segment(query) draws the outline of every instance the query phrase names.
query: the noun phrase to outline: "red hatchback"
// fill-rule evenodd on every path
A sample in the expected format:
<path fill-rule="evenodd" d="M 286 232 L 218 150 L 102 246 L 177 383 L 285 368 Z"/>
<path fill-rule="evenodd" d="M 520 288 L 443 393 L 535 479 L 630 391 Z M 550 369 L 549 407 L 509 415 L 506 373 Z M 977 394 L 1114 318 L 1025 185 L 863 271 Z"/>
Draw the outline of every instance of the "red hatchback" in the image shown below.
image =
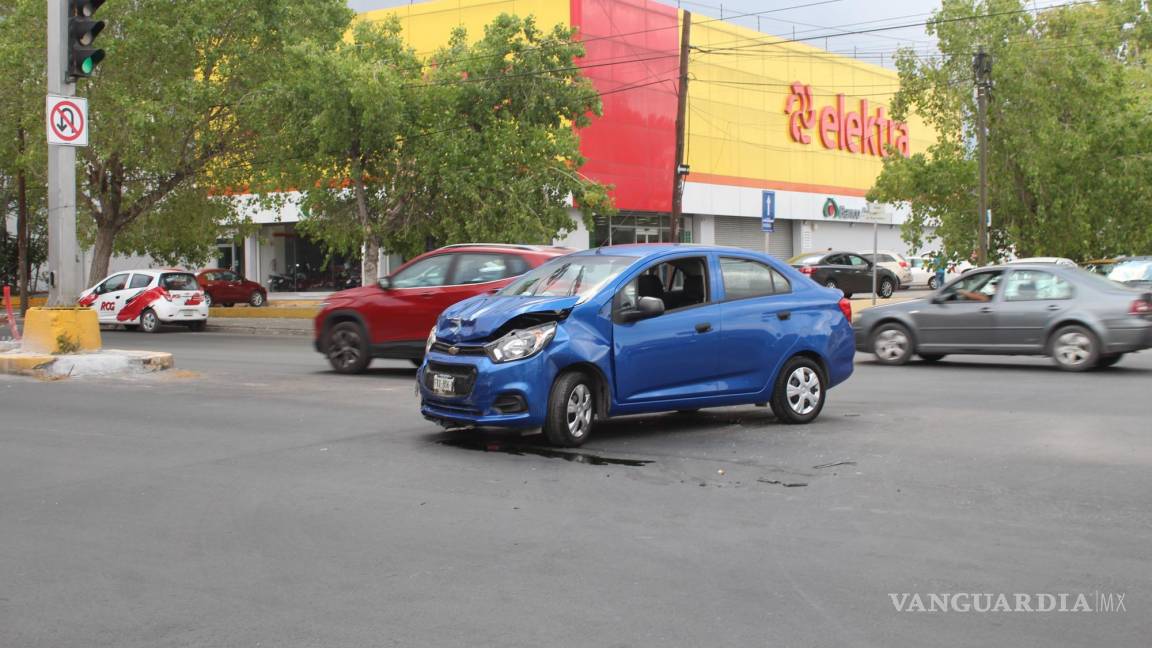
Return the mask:
<path fill-rule="evenodd" d="M 243 278 L 233 271 L 224 269 L 203 269 L 197 275 L 197 279 L 206 296 L 209 306 L 231 306 L 236 303 L 246 303 L 254 307 L 260 307 L 267 304 L 267 293 L 265 288 L 257 283 Z"/>
<path fill-rule="evenodd" d="M 423 356 L 428 335 L 438 316 L 445 308 L 472 296 L 502 288 L 514 278 L 552 258 L 570 253 L 571 249 L 542 246 L 485 244 L 467 244 L 444 247 L 412 259 L 376 285 L 355 288 L 335 293 L 324 302 L 314 321 L 314 343 L 316 350 L 325 355 L 334 369 L 341 373 L 359 373 L 366 369 L 373 358 L 408 359 L 417 364 Z"/>

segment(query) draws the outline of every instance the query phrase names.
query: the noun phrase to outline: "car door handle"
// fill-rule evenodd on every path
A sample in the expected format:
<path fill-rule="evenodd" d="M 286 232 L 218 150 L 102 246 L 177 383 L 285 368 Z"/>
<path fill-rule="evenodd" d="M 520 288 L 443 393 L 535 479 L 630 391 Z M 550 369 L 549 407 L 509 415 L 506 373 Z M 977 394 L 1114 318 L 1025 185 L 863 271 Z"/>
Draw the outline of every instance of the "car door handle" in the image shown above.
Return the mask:
<path fill-rule="evenodd" d="M 702 323 L 695 324 L 695 329 L 697 333 L 704 333 L 708 332 L 712 330 L 711 324 L 706 322 Z"/>
<path fill-rule="evenodd" d="M 1046 307 L 1048 311 L 1056 311 L 1061 309 L 1061 306 L 1057 304 L 1051 304 Z"/>
<path fill-rule="evenodd" d="M 791 314 L 790 311 L 782 311 L 777 313 L 777 318 L 782 321 L 790 319 Z"/>
<path fill-rule="evenodd" d="M 993 308 L 989 306 L 985 306 L 981 308 L 980 307 L 979 312 L 984 313 L 991 313 L 993 310 Z"/>
<path fill-rule="evenodd" d="M 434 297 L 436 293 L 430 292 L 426 292 L 428 293 L 420 293 L 419 296 L 425 298 L 429 298 Z"/>

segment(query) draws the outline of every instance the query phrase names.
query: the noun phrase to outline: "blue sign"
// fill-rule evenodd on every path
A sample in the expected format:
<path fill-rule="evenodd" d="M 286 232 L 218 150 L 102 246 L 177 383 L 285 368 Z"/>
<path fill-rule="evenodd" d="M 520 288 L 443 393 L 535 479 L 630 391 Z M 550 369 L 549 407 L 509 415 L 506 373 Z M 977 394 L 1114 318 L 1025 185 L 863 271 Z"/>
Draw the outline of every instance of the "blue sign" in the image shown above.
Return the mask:
<path fill-rule="evenodd" d="M 774 231 L 774 223 L 776 215 L 775 210 L 775 191 L 762 191 L 762 216 L 761 227 L 762 231 L 770 233 Z"/>

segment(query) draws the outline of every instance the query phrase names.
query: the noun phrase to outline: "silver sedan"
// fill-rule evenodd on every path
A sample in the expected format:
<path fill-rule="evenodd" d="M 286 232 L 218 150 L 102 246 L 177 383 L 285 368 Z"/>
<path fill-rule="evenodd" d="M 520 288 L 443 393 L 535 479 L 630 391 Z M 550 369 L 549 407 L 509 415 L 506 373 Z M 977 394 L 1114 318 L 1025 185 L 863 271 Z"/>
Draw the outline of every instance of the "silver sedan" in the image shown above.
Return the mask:
<path fill-rule="evenodd" d="M 1135 290 L 1079 269 L 1051 264 L 1017 264 L 976 269 L 945 286 L 932 297 L 863 310 L 855 323 L 856 349 L 874 353 L 878 361 L 885 364 L 906 364 L 914 354 L 929 362 L 936 362 L 948 354 L 1050 355 L 1059 368 L 1074 371 L 1114 365 L 1126 353 L 1152 347 L 1152 293 Z"/>

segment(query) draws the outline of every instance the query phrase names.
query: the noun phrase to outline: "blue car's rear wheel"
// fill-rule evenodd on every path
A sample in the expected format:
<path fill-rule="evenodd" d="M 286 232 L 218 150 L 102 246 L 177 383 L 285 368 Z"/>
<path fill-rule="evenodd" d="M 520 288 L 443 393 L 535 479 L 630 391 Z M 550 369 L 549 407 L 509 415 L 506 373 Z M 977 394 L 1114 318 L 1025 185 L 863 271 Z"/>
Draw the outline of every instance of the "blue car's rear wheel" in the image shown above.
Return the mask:
<path fill-rule="evenodd" d="M 592 429 L 596 413 L 595 384 L 585 374 L 578 372 L 568 372 L 559 376 L 554 383 L 550 394 L 544 430 L 547 439 L 554 445 L 566 447 L 574 447 L 582 445 L 587 439 Z"/>
<path fill-rule="evenodd" d="M 780 422 L 790 424 L 801 424 L 810 422 L 818 416 L 825 402 L 826 392 L 823 371 L 817 363 L 808 357 L 796 356 L 789 360 L 780 372 L 773 390 L 771 402 L 772 411 Z"/>

